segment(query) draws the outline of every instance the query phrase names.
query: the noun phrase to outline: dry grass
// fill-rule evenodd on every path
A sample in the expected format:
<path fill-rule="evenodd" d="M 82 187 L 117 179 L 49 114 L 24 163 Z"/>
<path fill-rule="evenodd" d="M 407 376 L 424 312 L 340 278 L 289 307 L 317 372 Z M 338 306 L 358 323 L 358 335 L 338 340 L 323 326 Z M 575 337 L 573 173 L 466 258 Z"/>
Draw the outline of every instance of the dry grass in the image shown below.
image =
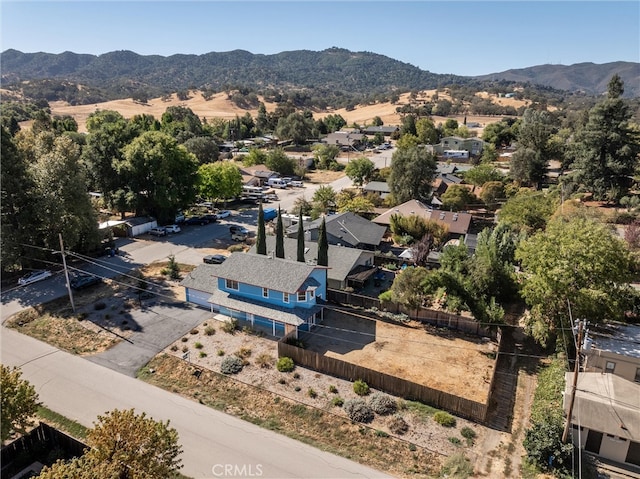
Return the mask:
<path fill-rule="evenodd" d="M 319 448 L 361 463 L 401 478 L 424 478 L 436 476 L 444 458 L 425 449 L 393 437 L 379 434 L 373 429 L 353 423 L 343 417 L 284 398 L 268 391 L 245 385 L 225 376 L 203 369 L 198 379 L 194 375 L 195 367 L 173 356 L 163 354 L 156 357 L 138 374 L 141 379 L 243 419 Z M 154 374 L 149 372 L 152 367 Z"/>

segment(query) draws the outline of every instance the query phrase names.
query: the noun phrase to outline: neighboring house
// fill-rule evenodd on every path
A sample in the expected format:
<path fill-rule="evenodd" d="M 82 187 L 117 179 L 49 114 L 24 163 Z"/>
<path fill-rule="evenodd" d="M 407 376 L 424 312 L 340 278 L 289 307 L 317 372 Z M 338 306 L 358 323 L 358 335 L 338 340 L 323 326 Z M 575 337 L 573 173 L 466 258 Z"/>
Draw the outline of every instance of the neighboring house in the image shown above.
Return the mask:
<path fill-rule="evenodd" d="M 267 183 L 269 178 L 276 178 L 280 177 L 279 173 L 269 170 L 265 165 L 261 164 L 247 167 L 242 167 L 240 171 L 243 178 L 243 184 L 249 186 L 263 186 Z"/>
<path fill-rule="evenodd" d="M 357 273 L 356 268 L 363 267 L 370 269 L 375 269 L 374 262 L 374 252 L 341 246 L 329 245 L 328 254 L 327 287 L 334 289 L 343 289 L 349 286 L 349 275 Z M 285 259 L 293 260 L 297 260 L 297 239 L 287 238 L 283 238 Z M 305 241 L 305 258 L 308 263 L 313 264 L 317 264 L 317 251 L 318 247 L 317 242 Z M 276 236 L 267 235 L 266 238 L 267 251 L 271 254 L 275 254 L 275 250 Z M 255 245 L 249 250 L 249 254 L 257 254 Z"/>
<path fill-rule="evenodd" d="M 387 197 L 390 193 L 390 188 L 387 182 L 373 181 L 363 186 L 363 192 L 368 193 L 373 193 L 377 195 L 383 199 Z"/>
<path fill-rule="evenodd" d="M 326 298 L 327 268 L 279 258 L 237 252 L 232 254 L 220 265 L 200 265 L 183 280 L 182 284 L 185 288 L 186 297 L 193 302 L 200 301 L 203 293 L 211 292 L 207 301 L 211 311 L 266 329 L 274 336 L 281 337 L 291 332 L 310 329 L 323 311 L 323 302 Z"/>
<path fill-rule="evenodd" d="M 361 133 L 366 134 L 364 135 L 372 136 L 378 133 L 382 133 L 386 137 L 388 137 L 395 133 L 400 131 L 400 128 L 397 126 L 386 126 L 367 126 L 361 129 Z"/>
<path fill-rule="evenodd" d="M 584 350 L 585 358 L 584 371 L 589 372 L 596 372 L 612 374 L 633 382 L 640 383 L 640 326 L 617 323 L 610 323 L 605 326 L 598 326 L 589 333 L 590 340 L 585 341 L 585 346 Z"/>
<path fill-rule="evenodd" d="M 464 138 L 452 136 L 447 137 L 443 137 L 438 145 L 433 145 L 433 152 L 439 156 L 443 156 L 445 151 L 454 150 L 467 150 L 471 156 L 478 156 L 482 154 L 485 146 L 485 142 L 478 138 Z"/>
<path fill-rule="evenodd" d="M 621 464 L 640 466 L 640 385 L 613 374 L 603 374 L 599 372 L 583 372 L 578 375 L 575 399 L 572 412 L 571 423 L 572 440 L 575 445 L 589 452 Z M 566 386 L 564 397 L 564 411 L 568 414 L 573 373 L 565 373 Z"/>
<path fill-rule="evenodd" d="M 326 229 L 328 244 L 333 245 L 344 246 L 361 249 L 374 250 L 378 247 L 386 231 L 386 227 L 378 225 L 352 212 L 346 212 L 325 216 Z M 313 241 L 317 242 L 322 218 L 320 218 L 312 222 L 304 225 L 305 237 L 305 241 Z M 297 238 L 298 225 L 286 229 L 286 236 L 292 238 Z"/>
<path fill-rule="evenodd" d="M 431 220 L 442 224 L 448 228 L 449 235 L 453 238 L 458 238 L 467 234 L 472 222 L 472 217 L 469 213 L 453 212 L 434 209 L 417 200 L 409 200 L 403 204 L 393 207 L 372 220 L 372 222 L 387 227 L 390 225 L 392 215 L 396 214 L 404 216 L 417 215 L 428 221 Z"/>
<path fill-rule="evenodd" d="M 157 221 L 151 217 L 136 217 L 123 220 L 112 220 L 99 224 L 99 229 L 105 229 L 112 228 L 114 235 L 118 236 L 135 237 L 146 233 L 152 229 L 158 226 Z"/>
<path fill-rule="evenodd" d="M 342 149 L 357 149 L 360 145 L 362 140 L 365 135 L 358 133 L 343 131 L 338 131 L 328 134 L 323 140 L 323 142 L 329 145 L 335 145 Z"/>

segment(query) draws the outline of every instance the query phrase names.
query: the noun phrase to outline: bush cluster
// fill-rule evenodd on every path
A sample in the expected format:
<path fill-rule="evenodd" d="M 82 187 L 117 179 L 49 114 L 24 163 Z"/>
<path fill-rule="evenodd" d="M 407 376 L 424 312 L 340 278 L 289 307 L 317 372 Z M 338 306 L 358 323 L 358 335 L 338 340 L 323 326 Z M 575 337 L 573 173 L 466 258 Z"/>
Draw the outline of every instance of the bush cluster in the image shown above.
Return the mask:
<path fill-rule="evenodd" d="M 434 414 L 433 419 L 439 424 L 445 427 L 455 427 L 456 423 L 456 419 L 450 414 L 444 411 L 439 411 Z"/>
<path fill-rule="evenodd" d="M 222 361 L 220 369 L 223 374 L 236 374 L 243 370 L 243 360 L 236 356 L 228 356 Z"/>
<path fill-rule="evenodd" d="M 359 379 L 355 381 L 353 385 L 353 389 L 356 394 L 360 396 L 364 396 L 369 394 L 370 390 L 369 386 L 364 381 Z"/>
<path fill-rule="evenodd" d="M 224 332 L 231 334 L 233 334 L 238 328 L 238 323 L 237 319 L 233 318 L 223 322 L 221 328 Z"/>
<path fill-rule="evenodd" d="M 373 412 L 363 399 L 353 399 L 344 403 L 344 409 L 347 413 L 349 418 L 353 421 L 364 423 L 368 423 L 372 421 L 374 417 L 374 413 Z"/>
<path fill-rule="evenodd" d="M 278 371 L 283 372 L 289 372 L 293 370 L 295 366 L 295 365 L 292 359 L 288 357 L 282 357 L 278 359 L 276 366 Z"/>
<path fill-rule="evenodd" d="M 205 329 L 205 335 L 209 336 L 214 335 L 216 330 L 215 329 L 213 326 L 207 326 Z"/>
<path fill-rule="evenodd" d="M 390 431 L 394 434 L 401 435 L 407 432 L 409 427 L 407 423 L 402 416 L 398 415 L 393 415 L 388 422 L 388 427 Z"/>
<path fill-rule="evenodd" d="M 385 394 L 377 392 L 372 395 L 369 400 L 369 405 L 374 412 L 381 415 L 387 415 L 396 412 L 397 408 L 397 404 L 395 400 L 391 397 Z"/>

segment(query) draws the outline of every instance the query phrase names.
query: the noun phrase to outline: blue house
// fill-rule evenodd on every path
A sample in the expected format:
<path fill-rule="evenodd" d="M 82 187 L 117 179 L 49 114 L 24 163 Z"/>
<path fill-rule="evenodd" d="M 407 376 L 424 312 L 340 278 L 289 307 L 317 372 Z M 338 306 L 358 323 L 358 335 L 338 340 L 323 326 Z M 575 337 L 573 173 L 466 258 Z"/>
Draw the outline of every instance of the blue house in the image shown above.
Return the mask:
<path fill-rule="evenodd" d="M 326 267 L 262 255 L 239 253 L 234 253 L 219 265 L 200 265 L 183 280 L 187 300 L 204 306 L 204 297 L 211 311 L 236 319 L 245 324 L 265 329 L 274 336 L 281 337 L 293 331 L 307 331 L 314 325 L 322 313 L 324 299 L 326 299 L 327 271 Z"/>

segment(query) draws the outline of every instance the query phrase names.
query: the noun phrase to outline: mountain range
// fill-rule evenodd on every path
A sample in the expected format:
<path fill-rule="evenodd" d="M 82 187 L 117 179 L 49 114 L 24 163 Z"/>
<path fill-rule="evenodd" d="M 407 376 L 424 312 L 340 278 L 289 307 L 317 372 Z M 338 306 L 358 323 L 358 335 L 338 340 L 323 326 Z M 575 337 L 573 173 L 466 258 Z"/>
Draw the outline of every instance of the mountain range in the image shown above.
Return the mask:
<path fill-rule="evenodd" d="M 263 91 L 270 89 L 279 90 L 283 88 L 337 92 L 366 96 L 396 92 L 437 88 L 455 84 L 473 87 L 494 83 L 505 85 L 509 82 L 541 86 L 551 89 L 595 95 L 603 94 L 612 75 L 617 73 L 625 83 L 625 97 L 640 97 L 640 63 L 616 62 L 603 64 L 583 63 L 572 65 L 543 65 L 473 77 L 433 73 L 382 55 L 369 52 L 355 52 L 335 47 L 321 51 L 297 50 L 270 55 L 256 54 L 241 50 L 193 55 L 179 54 L 166 57 L 157 55 L 142 55 L 126 50 L 96 55 L 67 52 L 58 54 L 44 53 L 25 53 L 11 49 L 0 53 L 2 87 L 20 82 L 38 80 L 53 80 L 71 82 L 109 91 L 109 96 L 131 96 L 132 92 L 143 90 L 152 95 L 192 88 L 217 90 L 242 87 Z"/>

